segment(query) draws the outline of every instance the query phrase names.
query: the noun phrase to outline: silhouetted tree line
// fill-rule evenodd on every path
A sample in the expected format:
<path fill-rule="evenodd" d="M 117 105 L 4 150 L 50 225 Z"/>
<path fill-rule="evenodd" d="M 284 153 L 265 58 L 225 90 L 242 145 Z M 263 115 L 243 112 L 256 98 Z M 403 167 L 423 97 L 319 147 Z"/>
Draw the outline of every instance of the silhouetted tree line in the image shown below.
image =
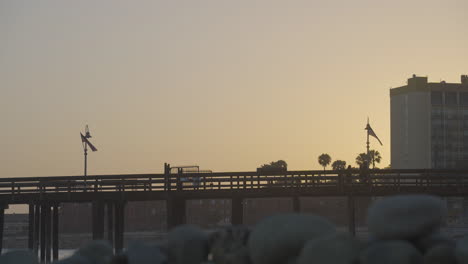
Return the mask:
<path fill-rule="evenodd" d="M 380 163 L 382 159 L 381 154 L 376 150 L 370 150 L 368 155 L 365 153 L 359 153 L 355 160 L 356 164 L 358 165 L 361 172 L 359 173 L 360 182 L 367 183 L 368 174 L 367 170 L 369 169 L 370 165 L 372 165 L 372 169 L 379 169 L 374 166 Z M 343 160 L 336 160 L 332 162 L 332 159 L 330 155 L 323 152 L 318 158 L 318 162 L 326 171 L 326 167 L 331 164 L 332 170 L 337 170 L 356 169 L 354 166 L 354 168 L 349 165 L 346 167 L 347 163 Z M 286 161 L 282 160 L 274 161 L 267 164 L 262 165 L 261 167 L 257 168 L 257 172 L 266 173 L 276 173 L 287 172 L 287 165 Z M 290 177 L 286 177 L 286 178 L 270 181 L 267 183 L 277 186 L 284 186 L 294 184 L 299 184 L 301 183 L 299 179 L 294 179 Z M 385 168 L 390 168 L 390 165 Z"/>

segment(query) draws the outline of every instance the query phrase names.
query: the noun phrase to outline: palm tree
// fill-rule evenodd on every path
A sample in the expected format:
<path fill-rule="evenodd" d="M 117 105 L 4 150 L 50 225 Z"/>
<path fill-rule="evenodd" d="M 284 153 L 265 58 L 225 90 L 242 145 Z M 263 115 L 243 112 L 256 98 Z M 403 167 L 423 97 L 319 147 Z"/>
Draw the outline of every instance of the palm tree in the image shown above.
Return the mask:
<path fill-rule="evenodd" d="M 360 153 L 356 158 L 356 164 L 360 166 L 360 167 L 364 165 L 364 163 L 370 164 L 369 163 L 369 158 L 367 154 L 365 153 Z"/>
<path fill-rule="evenodd" d="M 379 151 L 374 150 L 370 150 L 369 153 L 369 158 L 371 163 L 372 161 L 373 168 L 375 168 L 375 163 L 380 163 L 382 158 L 379 152 Z"/>
<path fill-rule="evenodd" d="M 326 167 L 327 166 L 330 164 L 331 160 L 331 159 L 330 155 L 323 153 L 325 154 L 321 154 L 318 158 L 318 161 L 320 165 L 324 167 L 324 171 Z"/>
<path fill-rule="evenodd" d="M 344 170 L 346 167 L 346 161 L 341 160 L 337 160 L 333 162 L 331 166 L 332 166 L 333 170 Z"/>

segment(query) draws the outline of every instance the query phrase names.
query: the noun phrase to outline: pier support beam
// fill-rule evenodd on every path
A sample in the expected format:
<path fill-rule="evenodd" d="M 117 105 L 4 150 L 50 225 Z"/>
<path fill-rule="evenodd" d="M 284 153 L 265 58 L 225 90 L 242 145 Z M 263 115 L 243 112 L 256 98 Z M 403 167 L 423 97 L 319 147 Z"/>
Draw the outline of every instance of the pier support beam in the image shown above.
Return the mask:
<path fill-rule="evenodd" d="M 186 220 L 186 204 L 185 199 L 178 197 L 169 197 L 166 201 L 167 223 L 168 230 L 179 225 L 185 224 Z"/>
<path fill-rule="evenodd" d="M 31 250 L 35 249 L 34 248 L 34 239 L 35 215 L 35 205 L 33 204 L 29 204 L 28 224 L 28 248 Z"/>
<path fill-rule="evenodd" d="M 4 222 L 4 211 L 6 207 L 4 204 L 0 204 L 0 255 L 2 252 L 3 244 L 3 240 Z"/>
<path fill-rule="evenodd" d="M 59 215 L 58 211 L 59 209 L 59 205 L 54 203 L 53 207 L 52 224 L 53 224 L 52 231 L 52 256 L 54 261 L 58 261 L 59 251 Z"/>
<path fill-rule="evenodd" d="M 51 235 L 52 227 L 51 206 L 47 204 L 45 213 L 46 221 L 46 227 L 45 231 L 46 237 L 46 263 L 51 263 L 51 247 L 52 243 Z"/>
<path fill-rule="evenodd" d="M 301 209 L 300 202 L 300 197 L 296 196 L 293 196 L 292 198 L 292 202 L 293 212 L 296 213 L 300 213 Z"/>
<path fill-rule="evenodd" d="M 93 240 L 100 240 L 104 239 L 104 203 L 100 201 L 94 201 L 92 204 L 92 236 Z"/>
<path fill-rule="evenodd" d="M 40 215 L 41 210 L 41 206 L 39 204 L 35 204 L 34 207 L 35 207 L 34 214 L 34 223 L 33 248 L 36 255 L 37 255 L 39 250 L 40 232 L 40 221 L 41 213 Z"/>
<path fill-rule="evenodd" d="M 355 201 L 353 196 L 351 195 L 349 196 L 348 197 L 348 224 L 350 235 L 351 233 L 354 237 L 356 235 L 355 218 Z"/>
<path fill-rule="evenodd" d="M 120 202 L 116 202 L 114 207 L 115 217 L 114 237 L 115 241 L 115 250 L 116 254 L 121 252 L 124 246 L 124 216 L 125 202 L 119 201 Z"/>
<path fill-rule="evenodd" d="M 40 262 L 45 264 L 46 258 L 46 213 L 45 213 L 47 209 L 46 206 L 47 205 L 42 204 L 40 210 L 40 243 L 39 241 L 40 249 Z"/>
<path fill-rule="evenodd" d="M 112 202 L 108 202 L 107 205 L 107 238 L 111 246 L 114 248 L 114 205 Z"/>
<path fill-rule="evenodd" d="M 244 214 L 243 205 L 243 199 L 239 197 L 233 197 L 231 201 L 231 224 L 234 225 L 239 225 L 243 224 L 243 212 Z"/>

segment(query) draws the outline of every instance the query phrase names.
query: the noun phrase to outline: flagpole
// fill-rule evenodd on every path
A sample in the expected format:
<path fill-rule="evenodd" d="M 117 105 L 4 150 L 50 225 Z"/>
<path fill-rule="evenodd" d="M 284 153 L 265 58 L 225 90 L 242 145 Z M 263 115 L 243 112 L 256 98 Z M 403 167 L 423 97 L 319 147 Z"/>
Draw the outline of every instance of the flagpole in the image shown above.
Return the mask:
<path fill-rule="evenodd" d="M 369 157 L 370 149 L 369 135 L 369 131 L 367 131 L 367 143 L 366 141 L 367 145 L 366 149 L 367 147 L 367 154 Z"/>
<path fill-rule="evenodd" d="M 367 143 L 366 141 L 367 147 L 367 156 L 369 157 L 370 148 L 369 133 L 369 129 L 366 129 L 367 131 Z M 367 128 L 369 127 L 369 117 L 367 120 Z"/>
<path fill-rule="evenodd" d="M 86 178 L 87 174 L 87 144 L 85 144 L 84 151 L 84 175 Z M 86 179 L 85 180 L 86 182 Z"/>
<path fill-rule="evenodd" d="M 83 135 L 80 131 L 80 134 L 83 146 L 84 154 L 84 176 L 85 190 L 86 192 L 87 173 L 87 166 L 88 144 L 89 146 L 93 152 L 98 150 L 97 149 L 97 148 L 89 142 L 88 138 L 91 138 L 91 134 L 90 136 L 88 125 L 86 125 L 85 131 L 85 135 Z"/>

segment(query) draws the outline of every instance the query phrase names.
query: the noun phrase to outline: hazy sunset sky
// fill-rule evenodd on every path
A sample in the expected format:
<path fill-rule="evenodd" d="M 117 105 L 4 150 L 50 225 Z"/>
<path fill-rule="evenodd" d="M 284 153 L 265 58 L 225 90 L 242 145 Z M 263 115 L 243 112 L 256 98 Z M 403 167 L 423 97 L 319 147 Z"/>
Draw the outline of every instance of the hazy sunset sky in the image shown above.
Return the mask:
<path fill-rule="evenodd" d="M 468 4 L 467 0 L 423 1 L 394 0 L 390 1 L 361 0 L 353 1 L 239 1 L 204 0 L 178 1 L 38 1 L 0 0 L 0 136 L 0 177 L 79 175 L 83 174 L 83 152 L 79 134 L 88 123 L 93 136 L 91 140 L 100 151 L 89 154 L 89 174 L 162 173 L 164 161 L 176 165 L 196 165 L 215 171 L 253 171 L 261 164 L 280 159 L 287 161 L 290 170 L 321 169 L 316 158 L 322 153 L 329 153 L 333 160 L 341 159 L 354 166 L 357 154 L 365 151 L 367 116 L 384 146 L 372 139 L 371 146 L 382 153 L 381 168 L 390 164 L 390 129 L 389 88 L 403 85 L 412 74 L 428 76 L 430 81 L 460 82 L 460 74 L 468 74 Z"/>

